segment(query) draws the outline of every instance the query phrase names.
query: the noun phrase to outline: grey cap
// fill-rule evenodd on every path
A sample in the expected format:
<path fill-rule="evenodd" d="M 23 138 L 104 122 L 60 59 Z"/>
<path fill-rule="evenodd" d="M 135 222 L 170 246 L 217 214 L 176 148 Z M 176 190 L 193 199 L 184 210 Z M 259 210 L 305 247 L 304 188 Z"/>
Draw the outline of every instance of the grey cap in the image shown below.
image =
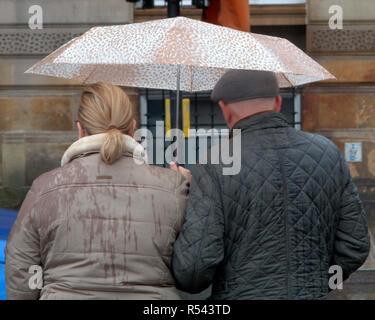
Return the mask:
<path fill-rule="evenodd" d="M 275 73 L 266 71 L 240 70 L 230 70 L 223 75 L 216 84 L 211 94 L 211 99 L 216 102 L 220 101 L 220 100 L 226 103 L 235 102 L 259 98 L 265 98 L 276 97 L 279 93 L 279 85 Z"/>

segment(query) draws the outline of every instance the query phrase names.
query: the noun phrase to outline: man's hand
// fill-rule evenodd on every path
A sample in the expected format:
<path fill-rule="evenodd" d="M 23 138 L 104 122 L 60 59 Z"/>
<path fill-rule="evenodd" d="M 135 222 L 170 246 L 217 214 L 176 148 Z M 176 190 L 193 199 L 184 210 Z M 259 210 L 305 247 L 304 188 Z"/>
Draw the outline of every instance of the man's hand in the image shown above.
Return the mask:
<path fill-rule="evenodd" d="M 191 172 L 187 169 L 181 166 L 176 166 L 178 165 L 174 162 L 170 162 L 169 165 L 170 165 L 170 169 L 180 172 L 181 174 L 185 176 L 189 183 L 191 182 L 191 178 L 192 178 Z"/>

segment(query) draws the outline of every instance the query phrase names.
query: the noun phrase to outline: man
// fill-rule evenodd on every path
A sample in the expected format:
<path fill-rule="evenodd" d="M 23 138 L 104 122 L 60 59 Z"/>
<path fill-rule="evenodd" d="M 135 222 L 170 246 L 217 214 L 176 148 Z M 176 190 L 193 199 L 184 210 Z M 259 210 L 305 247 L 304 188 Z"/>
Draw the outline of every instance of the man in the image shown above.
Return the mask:
<path fill-rule="evenodd" d="M 197 165 L 193 171 L 186 220 L 174 247 L 172 266 L 178 289 L 195 294 L 212 285 L 212 299 L 326 299 L 329 291 L 330 266 L 334 266 L 339 277 L 341 269 L 344 280 L 362 265 L 369 253 L 369 236 L 364 209 L 342 153 L 331 141 L 321 136 L 296 130 L 288 125 L 284 116 L 279 113 L 282 102 L 276 77 L 274 73 L 257 71 L 229 71 L 218 81 L 211 95 L 212 100 L 218 102 L 230 130 L 241 129 L 241 169 L 239 175 L 222 175 L 222 165 Z"/>

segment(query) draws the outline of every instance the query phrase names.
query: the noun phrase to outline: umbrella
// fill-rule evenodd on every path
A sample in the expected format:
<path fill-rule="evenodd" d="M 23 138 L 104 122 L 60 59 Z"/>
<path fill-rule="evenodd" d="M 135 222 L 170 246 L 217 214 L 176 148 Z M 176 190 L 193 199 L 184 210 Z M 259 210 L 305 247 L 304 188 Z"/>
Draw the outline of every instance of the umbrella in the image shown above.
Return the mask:
<path fill-rule="evenodd" d="M 286 39 L 245 32 L 182 17 L 178 17 L 126 25 L 95 27 L 80 36 L 70 41 L 30 68 L 25 72 L 65 78 L 87 83 L 102 81 L 125 86 L 177 90 L 177 120 L 178 118 L 179 90 L 193 92 L 211 90 L 219 78 L 230 69 L 242 69 L 272 71 L 276 73 L 280 87 L 291 87 L 322 80 L 335 79 L 332 75 L 320 65 Z"/>

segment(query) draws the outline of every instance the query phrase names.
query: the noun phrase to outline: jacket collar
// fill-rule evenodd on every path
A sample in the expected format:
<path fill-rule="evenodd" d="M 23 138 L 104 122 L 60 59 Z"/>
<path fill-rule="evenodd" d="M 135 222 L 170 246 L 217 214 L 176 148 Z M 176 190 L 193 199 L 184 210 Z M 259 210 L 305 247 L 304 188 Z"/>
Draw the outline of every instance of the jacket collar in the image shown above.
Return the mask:
<path fill-rule="evenodd" d="M 275 112 L 262 112 L 243 119 L 238 122 L 234 125 L 233 129 L 241 129 L 241 131 L 251 132 L 252 131 L 261 130 L 271 128 L 289 127 L 286 118 L 281 113 Z"/>
<path fill-rule="evenodd" d="M 62 158 L 61 162 L 61 166 L 65 165 L 76 158 L 85 156 L 86 155 L 94 153 L 99 153 L 102 145 L 105 139 L 106 133 L 103 133 L 84 137 L 74 142 L 65 152 Z M 142 162 L 147 163 L 147 155 L 142 145 L 141 145 L 133 138 L 127 135 L 123 135 L 124 155 L 128 156 L 141 161 Z"/>

